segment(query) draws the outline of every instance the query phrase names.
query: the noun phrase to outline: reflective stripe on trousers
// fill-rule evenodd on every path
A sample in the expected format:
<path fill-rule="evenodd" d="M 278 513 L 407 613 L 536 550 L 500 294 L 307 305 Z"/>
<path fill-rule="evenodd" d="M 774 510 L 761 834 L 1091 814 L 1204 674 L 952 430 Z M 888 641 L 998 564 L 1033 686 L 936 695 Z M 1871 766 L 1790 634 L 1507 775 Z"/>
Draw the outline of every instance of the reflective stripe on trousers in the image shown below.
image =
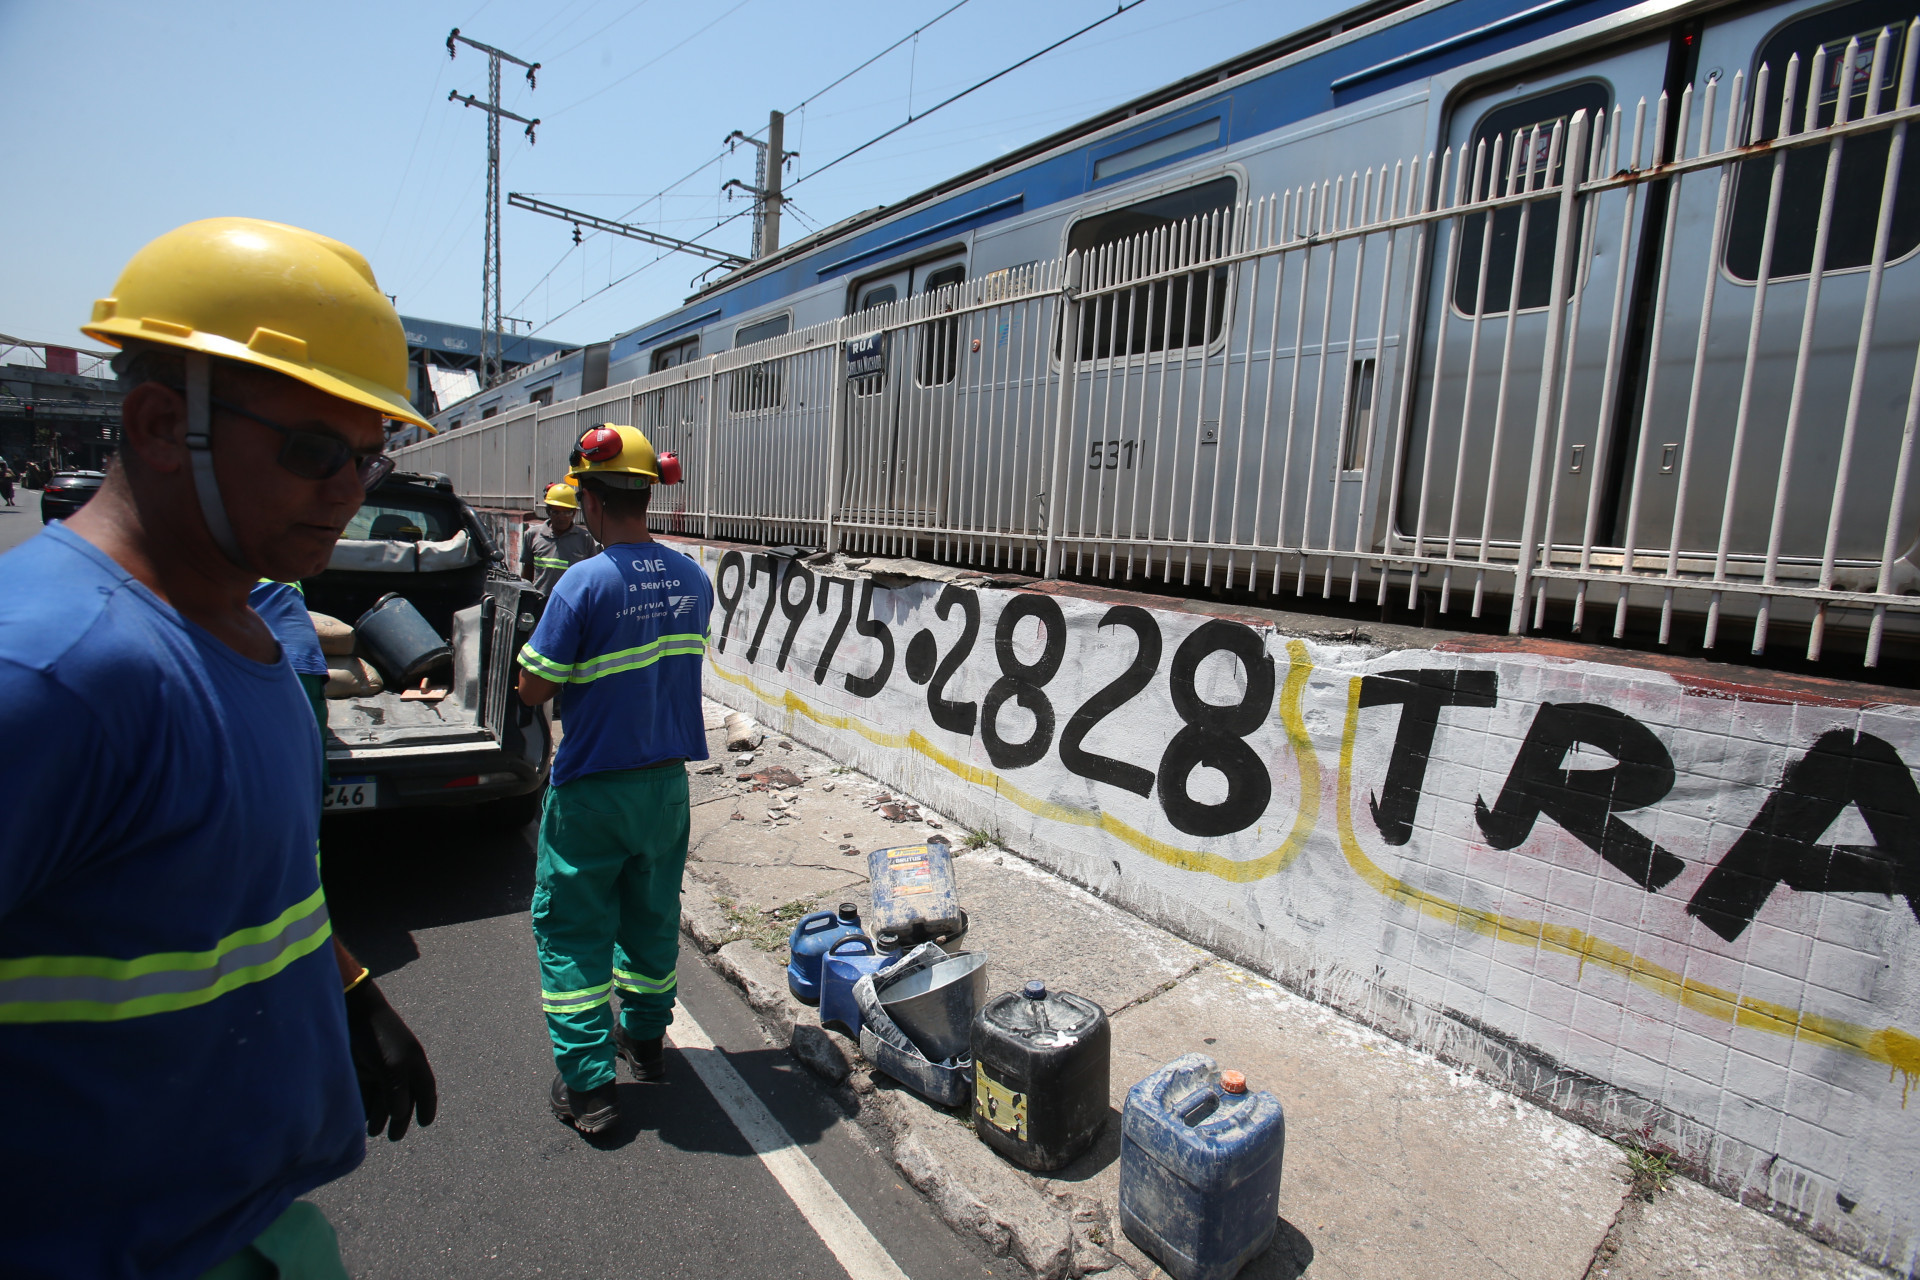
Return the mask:
<path fill-rule="evenodd" d="M 206 951 L 158 953 L 126 960 L 88 956 L 39 956 L 0 960 L 0 1023 L 115 1021 L 174 1011 L 205 1004 L 237 988 L 275 976 L 294 961 L 318 949 L 332 937 L 322 889 L 318 889 L 268 923 L 231 934 Z"/>

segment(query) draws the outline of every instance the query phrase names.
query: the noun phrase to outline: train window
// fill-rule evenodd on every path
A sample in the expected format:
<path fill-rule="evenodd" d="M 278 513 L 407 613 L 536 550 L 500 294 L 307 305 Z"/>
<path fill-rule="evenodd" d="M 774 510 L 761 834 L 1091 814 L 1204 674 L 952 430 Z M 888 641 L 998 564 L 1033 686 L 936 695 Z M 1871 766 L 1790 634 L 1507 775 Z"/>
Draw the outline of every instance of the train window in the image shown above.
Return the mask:
<path fill-rule="evenodd" d="M 453 418 L 447 425 L 445 429 L 449 431 L 457 430 L 462 426 L 463 420 L 459 418 Z"/>
<path fill-rule="evenodd" d="M 742 326 L 735 332 L 735 348 L 743 347 L 784 335 L 790 331 L 791 323 L 791 313 L 784 313 L 777 316 Z"/>
<path fill-rule="evenodd" d="M 1224 320 L 1228 270 L 1221 267 L 1189 273 L 1083 303 L 1080 324 L 1079 359 L 1096 359 L 1201 345 L 1219 336 Z M 1216 226 L 1211 215 L 1218 215 L 1218 235 L 1228 237 L 1237 190 L 1235 178 L 1222 178 L 1080 219 L 1069 230 L 1067 248 L 1085 254 L 1173 225 L 1206 218 L 1209 232 Z"/>
<path fill-rule="evenodd" d="M 1340 469 L 1349 472 L 1363 470 L 1366 464 L 1367 446 L 1372 433 L 1375 392 L 1376 359 L 1364 358 L 1351 362 L 1347 393 L 1348 407 L 1340 449 Z"/>
<path fill-rule="evenodd" d="M 957 318 L 939 318 L 920 327 L 917 379 L 921 386 L 941 385 L 952 381 L 956 373 L 960 322 Z M 959 285 L 967 278 L 965 265 L 956 263 L 930 272 L 925 278 L 922 293 L 933 293 Z M 950 309 L 953 302 L 943 304 Z"/>
<path fill-rule="evenodd" d="M 1863 116 L 1871 78 L 1880 77 L 1882 111 L 1892 108 L 1911 1 L 1864 0 L 1817 13 L 1784 26 L 1764 43 L 1753 65 L 1770 67 L 1761 137 L 1772 139 L 1780 135 L 1781 92 L 1786 65 L 1796 52 L 1801 58 L 1794 127 L 1802 129 L 1815 50 L 1826 49 L 1826 74 L 1816 118 L 1820 127 L 1834 123 L 1846 46 L 1857 35 L 1861 46 L 1854 72 L 1849 118 Z M 1824 269 L 1832 272 L 1871 264 L 1892 133 L 1890 127 L 1848 137 L 1841 155 Z M 1829 150 L 1824 145 L 1787 151 L 1769 279 L 1807 275 L 1811 267 Z M 1725 250 L 1725 267 L 1738 280 L 1757 280 L 1774 159 L 1762 156 L 1741 165 Z M 1896 184 L 1888 258 L 1897 260 L 1920 246 L 1920 166 L 1903 160 Z M 1883 27 L 1891 34 L 1886 66 L 1872 66 L 1876 41 Z"/>
<path fill-rule="evenodd" d="M 498 405 L 485 407 L 481 413 L 481 419 L 488 419 L 498 414 L 499 410 Z"/>
<path fill-rule="evenodd" d="M 783 363 L 777 359 L 733 370 L 730 378 L 729 410 L 736 414 L 779 407 L 783 400 Z M 735 345 L 738 349 L 785 335 L 791 329 L 791 313 L 783 314 L 742 326 L 735 332 Z"/>
<path fill-rule="evenodd" d="M 553 403 L 554 393 L 554 386 L 550 384 L 532 391 L 527 399 L 529 403 L 542 406 L 549 406 Z"/>
<path fill-rule="evenodd" d="M 655 349 L 650 356 L 650 371 L 655 373 L 684 364 L 699 357 L 700 351 L 700 338 L 695 336 Z"/>
<path fill-rule="evenodd" d="M 1480 144 L 1486 144 L 1486 165 L 1491 169 L 1496 141 L 1503 140 L 1498 180 L 1483 177 L 1481 192 L 1504 190 L 1507 174 L 1516 174 L 1515 183 L 1524 182 L 1528 164 L 1534 165 L 1533 188 L 1540 189 L 1558 181 L 1565 168 L 1565 156 L 1550 176 L 1545 173 L 1555 125 L 1584 109 L 1590 121 L 1605 115 L 1610 101 L 1607 87 L 1588 80 L 1493 109 L 1476 126 L 1461 163 L 1472 165 Z M 1545 307 L 1550 303 L 1557 236 L 1557 196 L 1531 202 L 1518 302 L 1521 310 Z M 1505 314 L 1513 295 L 1513 280 L 1522 207 L 1512 206 L 1495 211 L 1484 289 L 1485 314 Z M 1481 256 L 1487 215 L 1479 213 L 1464 218 L 1454 285 L 1454 306 L 1464 315 L 1479 312 Z M 1516 147 L 1523 149 L 1516 169 L 1512 157 Z M 1531 140 L 1533 156 L 1524 153 Z"/>
<path fill-rule="evenodd" d="M 861 296 L 857 310 L 864 311 L 892 303 L 897 300 L 898 291 L 895 285 L 888 284 L 867 289 Z"/>

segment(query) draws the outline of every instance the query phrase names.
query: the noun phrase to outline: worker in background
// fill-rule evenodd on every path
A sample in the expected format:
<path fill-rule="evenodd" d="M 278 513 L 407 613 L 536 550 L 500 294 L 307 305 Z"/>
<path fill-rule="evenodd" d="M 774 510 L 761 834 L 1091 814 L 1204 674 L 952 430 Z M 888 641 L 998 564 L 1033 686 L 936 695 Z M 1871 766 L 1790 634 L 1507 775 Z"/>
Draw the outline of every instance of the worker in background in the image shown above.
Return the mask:
<path fill-rule="evenodd" d="M 283 649 L 322 730 L 323 750 L 327 719 L 325 688 L 328 678 L 328 667 L 311 615 L 306 608 L 303 588 L 299 584 L 262 579 L 249 592 L 249 606 L 265 623 Z"/>
<path fill-rule="evenodd" d="M 558 749 L 539 827 L 533 921 L 546 1019 L 558 1069 L 549 1094 L 552 1111 L 587 1135 L 603 1131 L 617 1121 L 616 1054 L 639 1082 L 664 1082 L 663 1035 L 672 1018 L 676 981 L 680 893 L 690 831 L 686 761 L 706 759 L 700 678 L 714 591 L 696 561 L 652 539 L 646 522 L 650 495 L 664 462 L 677 480 L 677 463 L 660 459 L 639 429 L 608 424 L 585 433 L 576 474 L 584 522 L 606 550 L 562 575 L 534 634 L 520 653 L 519 697 L 537 706 L 567 687 L 567 732 Z M 616 990 L 621 998 L 617 1024 L 609 1001 Z"/>
<path fill-rule="evenodd" d="M 521 576 L 531 581 L 542 594 L 551 598 L 554 586 L 569 567 L 598 553 L 601 548 L 586 528 L 576 522 L 578 502 L 576 486 L 563 482 L 550 485 L 543 496 L 548 517 L 527 527 L 522 535 Z"/>
<path fill-rule="evenodd" d="M 0 1204 L 0 1273 L 10 1277 L 345 1277 L 332 1227 L 301 1195 L 351 1170 L 363 1159 L 365 1134 L 432 1122 L 437 1090 L 421 1045 L 331 930 L 317 863 L 321 739 L 287 650 L 247 601 L 261 578 L 292 582 L 324 570 L 341 531 L 385 470 L 383 418 L 420 419 L 407 402 L 405 333 L 363 257 L 347 246 L 297 227 L 224 217 L 181 226 L 138 251 L 82 331 L 119 348 L 123 442 L 97 497 L 0 559 L 0 808 L 14 823 L 0 855 L 0 1090 L 17 1101 L 0 1127 L 0 1168 L 16 1171 Z"/>

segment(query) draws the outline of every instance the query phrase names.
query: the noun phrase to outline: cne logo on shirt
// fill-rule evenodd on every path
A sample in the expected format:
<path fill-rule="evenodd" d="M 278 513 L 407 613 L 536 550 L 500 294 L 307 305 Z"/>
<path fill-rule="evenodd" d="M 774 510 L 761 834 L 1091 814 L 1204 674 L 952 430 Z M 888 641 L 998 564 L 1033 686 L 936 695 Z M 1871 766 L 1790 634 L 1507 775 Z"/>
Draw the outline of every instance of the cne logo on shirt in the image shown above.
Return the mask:
<path fill-rule="evenodd" d="M 668 602 L 671 607 L 673 617 L 678 618 L 684 615 L 692 609 L 697 599 L 695 595 L 681 595 L 677 596 L 669 595 Z"/>

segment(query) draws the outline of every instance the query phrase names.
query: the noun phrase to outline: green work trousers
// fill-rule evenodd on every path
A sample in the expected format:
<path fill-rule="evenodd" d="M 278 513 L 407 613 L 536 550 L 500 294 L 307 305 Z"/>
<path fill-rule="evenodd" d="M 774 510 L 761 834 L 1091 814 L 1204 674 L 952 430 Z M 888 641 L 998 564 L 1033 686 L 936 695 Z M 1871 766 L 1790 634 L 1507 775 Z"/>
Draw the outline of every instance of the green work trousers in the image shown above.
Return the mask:
<path fill-rule="evenodd" d="M 542 1001 L 556 1062 L 569 1087 L 583 1091 L 608 1083 L 616 1077 L 611 996 L 618 989 L 623 1029 L 636 1040 L 658 1037 L 671 1022 L 675 994 L 681 888 L 689 837 L 688 781 L 683 763 L 660 767 L 589 774 L 547 791 L 540 824 L 532 922 L 541 972 Z"/>
<path fill-rule="evenodd" d="M 294 1201 L 252 1244 L 203 1274 L 200 1280 L 350 1280 L 341 1256 L 336 1233 L 319 1208 L 307 1201 Z"/>

